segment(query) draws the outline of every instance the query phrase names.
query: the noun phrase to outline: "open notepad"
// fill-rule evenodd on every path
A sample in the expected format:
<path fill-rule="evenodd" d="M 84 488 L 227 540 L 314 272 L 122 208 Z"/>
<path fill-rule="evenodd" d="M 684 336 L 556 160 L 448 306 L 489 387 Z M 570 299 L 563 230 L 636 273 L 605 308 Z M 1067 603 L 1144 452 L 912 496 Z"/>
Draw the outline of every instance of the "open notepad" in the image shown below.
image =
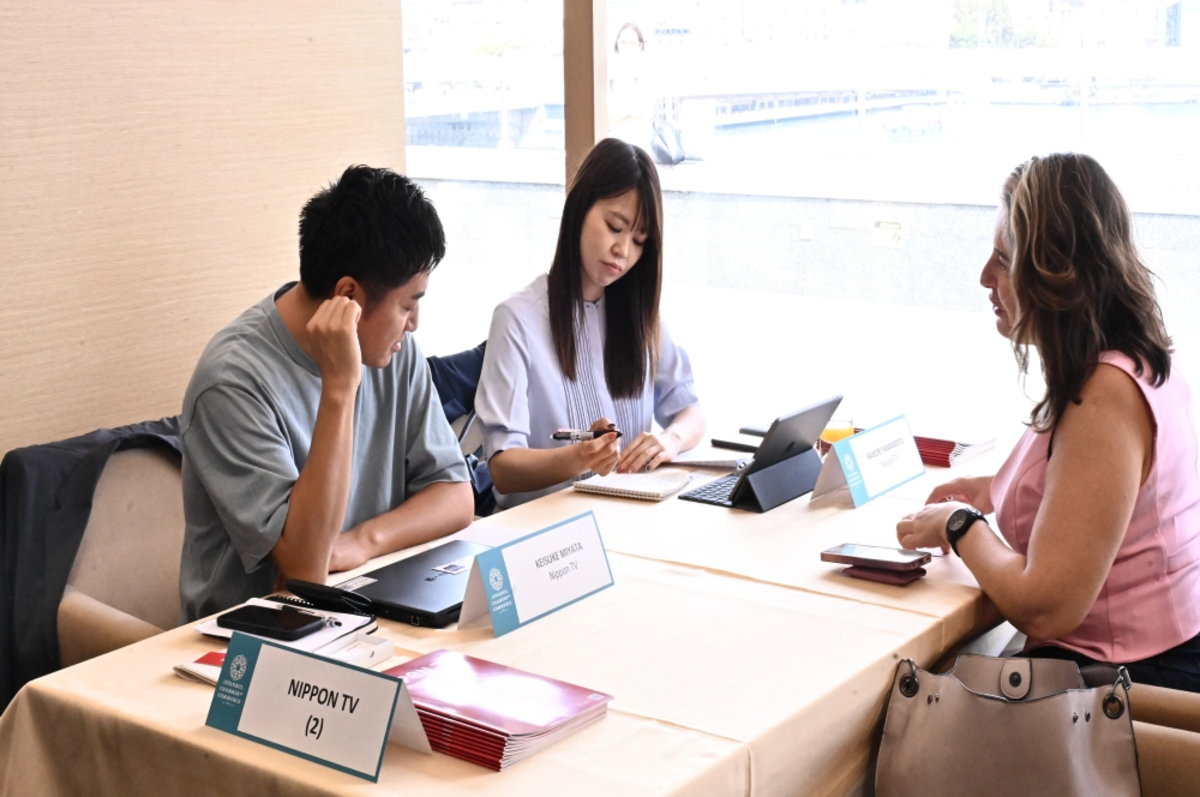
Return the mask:
<path fill-rule="evenodd" d="M 661 501 L 679 491 L 689 483 L 690 475 L 687 471 L 660 469 L 647 473 L 612 473 L 606 476 L 594 476 L 574 483 L 574 489 L 585 492 L 653 501 Z"/>

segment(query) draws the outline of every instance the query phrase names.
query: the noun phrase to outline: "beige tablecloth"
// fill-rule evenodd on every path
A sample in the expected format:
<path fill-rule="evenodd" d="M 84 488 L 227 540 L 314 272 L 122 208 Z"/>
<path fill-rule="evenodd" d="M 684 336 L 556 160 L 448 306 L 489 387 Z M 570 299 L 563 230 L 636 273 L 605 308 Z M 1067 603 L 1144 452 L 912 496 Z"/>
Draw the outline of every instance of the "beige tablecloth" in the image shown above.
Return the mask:
<path fill-rule="evenodd" d="M 587 510 L 595 511 L 615 579 L 615 586 L 496 640 L 490 631 L 416 628 L 382 621 L 380 630 L 397 644 L 397 661 L 446 647 L 614 694 L 608 718 L 500 774 L 442 755 L 424 756 L 389 745 L 378 785 L 204 726 L 213 689 L 176 678 L 171 667 L 224 646 L 185 627 L 37 680 L 21 691 L 0 720 L 0 794 L 74 793 L 263 794 L 786 794 L 840 795 L 862 775 L 898 659 L 909 657 L 927 665 L 974 627 L 982 599 L 965 568 L 953 558 L 935 559 L 925 580 L 903 589 L 849 579 L 818 559 L 820 550 L 845 541 L 893 545 L 895 519 L 919 504 L 910 498 L 884 498 L 852 510 L 844 495 L 811 503 L 802 498 L 763 516 L 669 499 L 658 505 L 565 492 L 497 516 L 473 531 L 532 531 Z"/>

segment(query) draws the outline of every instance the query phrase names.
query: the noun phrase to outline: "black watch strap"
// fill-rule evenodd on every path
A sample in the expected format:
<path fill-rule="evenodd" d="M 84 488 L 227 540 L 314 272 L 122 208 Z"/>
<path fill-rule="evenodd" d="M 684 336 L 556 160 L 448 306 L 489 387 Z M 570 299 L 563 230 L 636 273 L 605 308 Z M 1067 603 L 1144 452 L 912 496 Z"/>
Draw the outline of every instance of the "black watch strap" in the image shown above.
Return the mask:
<path fill-rule="evenodd" d="M 947 541 L 956 555 L 961 556 L 957 548 L 957 543 L 970 529 L 976 521 L 986 521 L 985 515 L 972 507 L 966 507 L 955 510 L 947 519 L 946 531 Z"/>

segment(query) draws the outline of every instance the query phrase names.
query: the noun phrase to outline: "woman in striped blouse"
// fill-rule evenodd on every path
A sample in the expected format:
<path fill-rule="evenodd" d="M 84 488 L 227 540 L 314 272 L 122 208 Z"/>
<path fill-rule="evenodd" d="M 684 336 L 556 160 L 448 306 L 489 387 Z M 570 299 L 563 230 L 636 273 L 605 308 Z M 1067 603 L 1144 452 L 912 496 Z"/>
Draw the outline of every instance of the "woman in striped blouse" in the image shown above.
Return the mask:
<path fill-rule="evenodd" d="M 676 345 L 658 317 L 662 280 L 662 197 L 655 165 L 643 149 L 615 139 L 604 139 L 586 157 L 568 193 L 562 217 L 557 249 L 550 271 L 501 303 L 494 311 L 476 404 L 499 507 L 508 508 L 561 488 L 585 474 L 650 470 L 697 444 L 704 432 L 705 419 L 693 387 L 692 369 L 685 351 Z M 595 439 L 580 441 L 553 440 L 552 435 L 561 428 L 602 432 Z"/>

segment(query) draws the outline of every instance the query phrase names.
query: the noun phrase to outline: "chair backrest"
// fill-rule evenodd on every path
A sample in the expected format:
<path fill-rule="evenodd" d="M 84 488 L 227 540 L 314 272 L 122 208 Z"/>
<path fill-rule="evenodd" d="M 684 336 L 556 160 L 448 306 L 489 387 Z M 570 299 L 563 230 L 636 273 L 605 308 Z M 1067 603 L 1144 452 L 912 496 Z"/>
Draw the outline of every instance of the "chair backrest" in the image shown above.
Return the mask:
<path fill-rule="evenodd" d="M 180 461 L 178 453 L 163 449 L 134 449 L 115 453 L 108 461 L 96 489 L 92 512 L 67 583 L 95 600 L 163 629 L 176 628 L 180 617 L 179 574 L 185 524 L 183 512 Z"/>
<path fill-rule="evenodd" d="M 461 452 L 465 456 L 473 454 L 478 454 L 483 444 L 483 434 L 481 425 L 478 421 L 476 414 L 472 411 L 450 422 L 451 428 L 458 440 Z"/>

